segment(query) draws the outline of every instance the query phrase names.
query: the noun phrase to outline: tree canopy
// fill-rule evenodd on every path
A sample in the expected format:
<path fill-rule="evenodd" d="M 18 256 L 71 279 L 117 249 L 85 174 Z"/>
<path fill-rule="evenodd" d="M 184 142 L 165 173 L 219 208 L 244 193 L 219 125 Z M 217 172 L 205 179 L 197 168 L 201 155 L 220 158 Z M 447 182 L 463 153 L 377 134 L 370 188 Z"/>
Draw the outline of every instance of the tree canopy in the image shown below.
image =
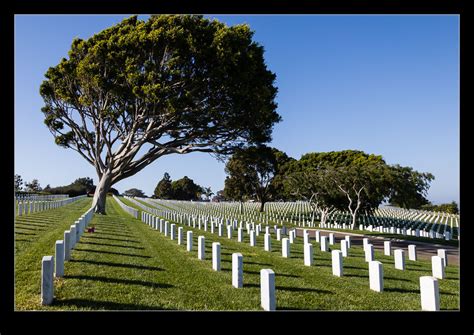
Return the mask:
<path fill-rule="evenodd" d="M 173 193 L 170 176 L 166 171 L 162 179 L 162 180 L 159 181 L 154 191 L 154 196 L 155 198 L 164 199 L 172 199 L 173 197 Z"/>
<path fill-rule="evenodd" d="M 418 209 L 425 205 L 429 204 L 429 202 L 426 198 L 426 194 L 430 186 L 430 182 L 435 179 L 431 173 L 421 173 L 410 167 L 405 167 L 398 165 L 391 166 L 392 172 L 392 191 L 389 200 L 391 204 L 399 207 L 406 208 Z"/>
<path fill-rule="evenodd" d="M 275 76 L 265 65 L 263 47 L 252 40 L 253 34 L 248 25 L 227 26 L 215 20 L 211 21 L 200 15 L 154 15 L 145 22 L 133 16 L 84 40 L 75 38 L 67 58 L 63 58 L 58 65 L 49 68 L 39 91 L 44 101 L 44 122 L 54 136 L 56 144 L 76 151 L 95 168 L 99 181 L 93 201 L 96 212 L 105 213 L 105 194 L 112 185 L 135 174 L 160 157 L 175 153 L 182 154 L 199 151 L 220 155 L 231 154 L 235 148 L 271 141 L 272 124 L 280 121 L 274 100 L 277 90 L 274 84 Z M 141 148 L 148 148 L 143 155 L 137 156 Z"/>
<path fill-rule="evenodd" d="M 225 171 L 228 175 L 225 181 L 224 195 L 228 198 L 240 201 L 246 199 L 255 199 L 261 203 L 260 211 L 264 211 L 264 204 L 269 201 L 277 198 L 279 194 L 283 189 L 282 184 L 282 180 L 276 178 L 283 170 L 284 166 L 293 159 L 289 157 L 284 153 L 274 148 L 261 145 L 237 150 L 226 164 Z"/>
<path fill-rule="evenodd" d="M 398 166 L 390 166 L 383 160 L 382 156 L 369 154 L 356 150 L 345 150 L 336 152 L 310 153 L 303 155 L 300 160 L 292 162 L 288 167 L 288 173 L 285 179 L 285 188 L 287 193 L 294 194 L 300 198 L 309 200 L 314 210 L 321 210 L 323 222 L 325 214 L 332 209 L 349 211 L 353 217 L 352 226 L 355 227 L 357 217 L 360 212 L 369 214 L 385 200 L 390 197 L 394 199 L 407 198 L 407 202 L 423 198 L 423 193 L 429 188 L 429 182 L 433 177 L 428 173 L 420 173 L 410 168 Z M 412 178 L 406 178 L 405 173 L 409 173 Z"/>
<path fill-rule="evenodd" d="M 131 189 L 124 191 L 123 195 L 125 196 L 134 197 L 146 197 L 145 193 L 141 190 L 136 188 L 131 188 Z"/>

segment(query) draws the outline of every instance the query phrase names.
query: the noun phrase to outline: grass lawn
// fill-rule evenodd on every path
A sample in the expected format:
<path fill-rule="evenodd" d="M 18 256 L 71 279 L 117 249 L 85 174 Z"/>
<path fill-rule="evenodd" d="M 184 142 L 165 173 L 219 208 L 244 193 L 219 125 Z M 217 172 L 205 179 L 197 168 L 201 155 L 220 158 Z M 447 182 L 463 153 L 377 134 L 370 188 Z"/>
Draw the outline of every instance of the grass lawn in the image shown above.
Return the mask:
<path fill-rule="evenodd" d="M 340 278 L 332 275 L 330 253 L 320 251 L 318 242 L 311 241 L 314 247 L 314 262 L 312 267 L 303 266 L 303 241 L 299 237 L 291 247 L 291 259 L 281 258 L 281 242 L 272 238 L 272 253 L 263 250 L 263 234 L 257 237 L 257 247 L 250 247 L 248 235 L 242 243 L 237 242 L 237 232 L 234 231 L 232 240 L 217 235 L 194 228 L 183 225 L 183 242 L 189 229 L 194 233 L 193 251 L 187 253 L 185 243 L 181 245 L 124 212 L 110 196 L 106 203 L 107 215 L 95 215 L 89 224 L 96 227 L 95 234 L 85 233 L 72 252 L 72 260 L 65 263 L 65 277 L 57 280 L 55 284 L 55 300 L 52 306 L 40 306 L 40 279 L 41 259 L 43 255 L 54 255 L 54 240 L 62 238 L 62 233 L 87 207 L 70 221 L 57 228 L 61 233 L 48 240 L 31 242 L 35 246 L 30 253 L 16 256 L 25 260 L 20 263 L 17 259 L 16 276 L 16 309 L 72 310 L 170 309 L 175 310 L 260 310 L 260 269 L 269 268 L 275 271 L 277 309 L 290 310 L 420 310 L 419 276 L 431 275 L 431 262 L 406 260 L 406 271 L 395 270 L 393 259 L 375 251 L 375 258 L 384 264 L 385 292 L 379 293 L 369 290 L 368 265 L 364 260 L 362 249 L 357 247 L 350 249 L 348 258 L 344 258 L 344 276 Z M 448 266 L 446 270 L 447 278 L 439 281 L 441 309 L 459 309 L 459 267 Z M 244 287 L 240 289 L 232 287 L 231 256 L 235 252 L 243 253 L 244 268 Z M 212 271 L 212 242 L 221 242 L 221 272 Z M 203 262 L 197 258 L 197 238 L 201 235 L 206 237 L 206 258 Z M 126 205 L 142 210 L 126 199 L 120 198 Z M 78 202 L 62 208 L 69 208 L 82 202 Z M 26 275 L 21 274 L 29 268 L 30 274 Z M 18 263 L 30 265 L 27 269 Z"/>
<path fill-rule="evenodd" d="M 89 209 L 92 203 L 92 198 L 86 198 L 58 208 L 16 217 L 15 224 L 15 309 L 34 309 L 39 305 L 40 301 L 41 261 L 43 256 L 50 255 L 54 255 L 56 240 L 62 240 L 65 231 Z"/>

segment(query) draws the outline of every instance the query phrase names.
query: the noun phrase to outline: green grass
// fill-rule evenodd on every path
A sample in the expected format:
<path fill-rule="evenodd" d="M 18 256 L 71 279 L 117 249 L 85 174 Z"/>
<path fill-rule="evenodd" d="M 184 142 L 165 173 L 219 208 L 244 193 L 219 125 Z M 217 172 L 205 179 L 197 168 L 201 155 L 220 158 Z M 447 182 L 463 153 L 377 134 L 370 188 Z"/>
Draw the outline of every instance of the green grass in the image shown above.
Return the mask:
<path fill-rule="evenodd" d="M 40 303 L 40 281 L 41 261 L 43 256 L 50 255 L 54 255 L 56 240 L 63 240 L 64 232 L 83 214 L 90 208 L 92 200 L 87 198 L 58 208 L 17 217 L 15 219 L 15 305 L 17 309 L 26 309 L 33 308 Z"/>
<path fill-rule="evenodd" d="M 263 235 L 257 236 L 257 247 L 250 247 L 248 235 L 242 243 L 237 242 L 236 230 L 232 240 L 217 235 L 195 229 L 186 225 L 183 230 L 183 242 L 188 230 L 192 230 L 194 234 L 193 252 L 187 252 L 185 244 L 181 245 L 124 212 L 110 196 L 106 203 L 107 215 L 95 215 L 90 223 L 95 225 L 97 232 L 90 234 L 85 232 L 72 254 L 72 260 L 65 263 L 65 277 L 57 280 L 55 287 L 55 300 L 52 306 L 40 306 L 39 299 L 41 257 L 53 251 L 55 236 L 50 241 L 38 242 L 37 252 L 29 255 L 32 274 L 17 282 L 16 309 L 76 310 L 168 309 L 179 310 L 260 310 L 260 269 L 269 268 L 275 270 L 277 309 L 330 310 L 420 310 L 419 276 L 431 274 L 431 263 L 422 261 L 406 261 L 407 269 L 403 271 L 394 269 L 393 259 L 375 251 L 375 258 L 384 264 L 385 290 L 382 294 L 369 290 L 368 267 L 361 248 L 353 247 L 350 251 L 349 257 L 344 259 L 344 276 L 340 278 L 332 275 L 330 253 L 320 252 L 318 243 L 314 242 L 314 262 L 312 267 L 303 266 L 303 246 L 301 237 L 291 247 L 291 259 L 281 258 L 281 242 L 272 238 L 272 252 L 263 251 Z M 446 270 L 447 278 L 440 281 L 441 309 L 459 309 L 459 267 L 448 266 Z M 240 289 L 233 288 L 231 276 L 231 255 L 234 251 L 242 253 L 244 264 L 244 287 Z M 212 242 L 221 242 L 221 272 L 212 271 Z M 200 234 L 206 237 L 206 261 L 197 260 L 197 238 Z M 123 202 L 132 207 L 139 208 L 122 197 Z M 17 267 L 17 276 L 25 269 Z M 21 300 L 17 294 L 24 291 Z"/>

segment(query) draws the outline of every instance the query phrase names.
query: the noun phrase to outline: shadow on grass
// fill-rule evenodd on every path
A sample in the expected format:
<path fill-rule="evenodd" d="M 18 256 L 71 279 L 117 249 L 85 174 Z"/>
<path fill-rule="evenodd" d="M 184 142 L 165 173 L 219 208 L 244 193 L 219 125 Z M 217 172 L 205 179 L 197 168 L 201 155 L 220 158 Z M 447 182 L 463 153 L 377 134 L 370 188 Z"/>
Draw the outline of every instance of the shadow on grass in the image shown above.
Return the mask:
<path fill-rule="evenodd" d="M 250 264 L 266 266 L 272 266 L 272 264 L 266 263 L 252 262 L 246 261 L 245 264 Z M 232 263 L 232 260 L 221 259 L 221 262 L 230 263 Z"/>
<path fill-rule="evenodd" d="M 399 288 L 385 288 L 384 286 L 384 292 L 388 292 L 405 293 L 411 293 L 420 294 L 420 291 L 418 290 L 414 290 Z"/>
<path fill-rule="evenodd" d="M 276 276 L 296 278 L 300 278 L 300 276 L 293 275 L 289 274 L 275 273 Z M 244 270 L 243 272 L 246 274 L 256 274 L 260 275 L 260 272 L 258 271 L 252 271 Z"/>
<path fill-rule="evenodd" d="M 125 268 L 139 269 L 157 271 L 165 271 L 164 269 L 157 267 L 151 266 L 147 266 L 132 264 L 126 264 L 110 262 L 106 262 L 89 260 L 75 260 L 71 259 L 70 262 L 84 263 L 96 265 L 100 265 Z"/>
<path fill-rule="evenodd" d="M 288 291 L 295 292 L 310 292 L 317 293 L 334 294 L 334 293 L 328 290 L 312 288 L 307 288 L 288 286 L 275 286 L 275 289 L 278 290 Z M 260 288 L 260 284 L 254 284 L 248 283 L 250 284 L 243 284 L 244 288 L 247 287 L 251 287 Z"/>
<path fill-rule="evenodd" d="M 19 232 L 15 231 L 15 235 L 27 235 L 34 236 L 37 234 L 33 233 L 29 233 Z"/>
<path fill-rule="evenodd" d="M 136 236 L 129 235 L 119 234 L 115 234 L 103 232 L 99 232 L 101 231 L 99 229 L 95 234 L 108 236 L 111 235 L 109 236 L 120 237 L 134 237 Z"/>
<path fill-rule="evenodd" d="M 45 224 L 41 224 L 37 222 L 34 221 L 30 222 L 23 222 L 25 221 L 20 222 L 16 221 L 15 223 L 15 227 L 21 226 L 34 227 L 49 227 L 50 225 Z"/>
<path fill-rule="evenodd" d="M 15 239 L 15 242 L 32 242 L 32 240 L 26 239 Z"/>
<path fill-rule="evenodd" d="M 75 251 L 91 252 L 96 253 L 100 253 L 117 255 L 124 256 L 136 257 L 143 258 L 151 258 L 151 256 L 147 256 L 134 254 L 121 253 L 117 252 L 107 251 L 98 250 L 90 249 L 86 249 L 80 248 L 82 249 L 72 249 Z"/>
<path fill-rule="evenodd" d="M 80 241 L 79 244 L 85 244 L 96 245 L 105 246 L 116 247 L 134 249 L 138 249 L 142 250 L 146 249 L 144 247 L 130 246 L 114 244 L 100 243 L 90 242 L 86 242 Z"/>
<path fill-rule="evenodd" d="M 150 282 L 138 280 L 113 278 L 98 276 L 74 275 L 65 275 L 64 278 L 66 279 L 70 279 L 87 280 L 96 281 L 104 283 L 122 284 L 131 285 L 137 285 L 155 288 L 170 288 L 174 287 L 174 285 L 162 283 Z"/>
<path fill-rule="evenodd" d="M 14 228 L 17 229 L 32 231 L 43 231 L 46 229 L 40 229 L 42 228 L 37 229 L 29 227 L 24 227 L 22 226 L 18 227 L 18 225 Z"/>
<path fill-rule="evenodd" d="M 82 236 L 84 237 L 94 239 L 106 240 L 117 241 L 125 242 L 136 243 L 141 243 L 141 241 L 133 240 L 126 240 L 122 239 L 108 238 L 91 235 L 88 234 L 90 233 L 84 233 L 86 234 Z"/>
<path fill-rule="evenodd" d="M 64 307 L 68 307 L 89 308 L 97 310 L 173 310 L 171 309 L 157 306 L 153 306 L 138 304 L 119 303 L 117 302 L 103 301 L 80 299 L 66 299 L 62 300 L 54 300 L 53 306 Z"/>

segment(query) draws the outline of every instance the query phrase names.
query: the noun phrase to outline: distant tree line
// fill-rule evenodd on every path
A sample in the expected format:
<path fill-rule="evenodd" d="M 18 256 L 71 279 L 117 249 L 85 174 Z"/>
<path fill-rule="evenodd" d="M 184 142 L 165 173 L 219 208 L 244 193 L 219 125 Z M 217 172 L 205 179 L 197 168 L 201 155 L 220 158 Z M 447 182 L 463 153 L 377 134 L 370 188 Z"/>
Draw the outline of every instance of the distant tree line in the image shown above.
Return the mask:
<path fill-rule="evenodd" d="M 212 191 L 210 187 L 204 187 L 197 184 L 191 179 L 186 176 L 178 180 L 172 181 L 170 176 L 166 171 L 164 176 L 158 183 L 154 191 L 153 198 L 165 199 L 184 200 L 201 200 L 201 196 L 205 196 L 208 201 L 214 193 Z"/>
<path fill-rule="evenodd" d="M 454 201 L 450 202 L 452 203 L 446 203 L 438 205 L 434 205 L 431 203 L 421 206 L 421 209 L 425 210 L 432 211 L 444 212 L 452 214 L 459 214 L 459 209 L 458 204 Z"/>
<path fill-rule="evenodd" d="M 42 188 L 39 183 L 38 179 L 34 179 L 30 182 L 23 183 L 23 181 L 20 175 L 16 174 L 14 178 L 15 192 L 18 194 L 26 194 L 30 193 L 47 195 L 50 194 L 66 194 L 70 196 L 68 197 L 73 197 L 86 194 L 94 194 L 96 186 L 91 178 L 87 177 L 78 178 L 70 184 L 62 186 L 52 187 L 48 184 L 46 187 Z M 111 187 L 110 194 L 119 195 L 119 191 Z M 21 188 L 24 183 L 25 187 Z"/>
<path fill-rule="evenodd" d="M 352 224 L 354 228 L 359 213 L 370 214 L 384 201 L 403 208 L 419 208 L 430 203 L 425 196 L 434 177 L 431 173 L 414 171 L 411 167 L 396 165 L 388 165 L 381 156 L 370 154 L 356 150 L 349 150 L 317 153 L 317 152 L 307 153 L 297 160 L 274 148 L 261 145 L 237 150 L 227 162 L 225 169 L 227 175 L 223 195 L 225 199 L 239 201 L 254 200 L 260 202 L 260 211 L 264 211 L 265 202 L 272 201 L 307 200 L 315 212 L 320 211 L 323 221 L 328 213 L 334 210 L 348 211 L 352 216 Z"/>

